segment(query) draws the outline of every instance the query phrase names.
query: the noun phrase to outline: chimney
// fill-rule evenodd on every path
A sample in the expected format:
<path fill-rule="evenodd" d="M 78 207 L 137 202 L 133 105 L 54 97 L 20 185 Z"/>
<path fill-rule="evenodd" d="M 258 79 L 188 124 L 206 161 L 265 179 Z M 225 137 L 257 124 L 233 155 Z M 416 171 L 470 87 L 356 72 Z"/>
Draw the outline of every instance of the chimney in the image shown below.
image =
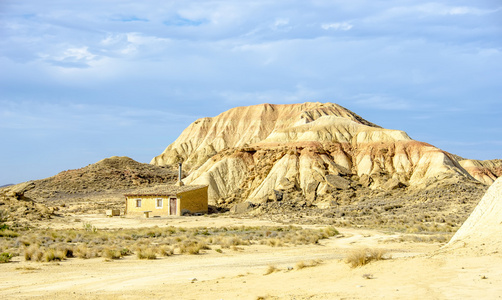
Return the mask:
<path fill-rule="evenodd" d="M 178 180 L 177 184 L 178 186 L 182 186 L 184 185 L 182 181 L 181 182 L 182 176 L 182 164 L 181 162 L 177 165 L 179 165 Z"/>

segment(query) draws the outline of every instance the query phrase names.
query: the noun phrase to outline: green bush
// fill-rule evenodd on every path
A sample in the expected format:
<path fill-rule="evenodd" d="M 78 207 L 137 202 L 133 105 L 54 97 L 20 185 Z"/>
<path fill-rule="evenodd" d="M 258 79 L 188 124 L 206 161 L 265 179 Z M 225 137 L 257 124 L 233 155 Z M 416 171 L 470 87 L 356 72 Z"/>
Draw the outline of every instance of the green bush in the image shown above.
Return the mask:
<path fill-rule="evenodd" d="M 0 263 L 6 263 L 10 262 L 10 261 L 13 256 L 13 255 L 7 252 L 4 252 L 0 254 Z"/>

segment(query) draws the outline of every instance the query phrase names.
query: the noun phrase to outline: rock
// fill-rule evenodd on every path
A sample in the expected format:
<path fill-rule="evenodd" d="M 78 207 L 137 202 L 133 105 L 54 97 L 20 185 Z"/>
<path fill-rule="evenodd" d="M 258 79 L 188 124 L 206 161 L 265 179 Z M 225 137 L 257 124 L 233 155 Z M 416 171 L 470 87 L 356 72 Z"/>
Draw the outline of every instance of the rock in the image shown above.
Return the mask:
<path fill-rule="evenodd" d="M 393 178 L 384 183 L 382 187 L 385 190 L 393 190 L 407 187 L 407 185 L 399 181 L 398 179 Z"/>
<path fill-rule="evenodd" d="M 280 191 L 274 190 L 273 190 L 269 196 L 268 200 L 269 199 L 273 201 L 282 201 L 283 199 L 283 195 L 284 193 Z"/>
<path fill-rule="evenodd" d="M 469 249 L 473 252 L 481 255 L 489 253 L 498 253 L 502 252 L 502 178 L 498 178 L 490 187 L 469 217 L 455 234 L 450 241 L 445 247 L 446 249 L 457 248 L 466 250 Z"/>
<path fill-rule="evenodd" d="M 245 213 L 253 209 L 254 206 L 253 203 L 246 201 L 234 205 L 230 210 L 231 213 L 239 214 L 241 213 Z"/>
<path fill-rule="evenodd" d="M 326 195 L 351 188 L 369 187 L 373 189 L 384 188 L 389 190 L 409 186 L 424 186 L 432 178 L 454 178 L 458 180 L 476 180 L 458 162 L 454 156 L 429 144 L 413 140 L 403 131 L 382 128 L 363 119 L 349 110 L 333 103 L 305 103 L 289 105 L 273 105 L 267 104 L 234 108 L 213 118 L 203 118 L 193 123 L 160 155 L 154 158 L 151 163 L 157 165 L 168 165 L 182 158 L 191 174 L 184 180 L 185 184 L 201 184 L 209 186 L 209 201 L 215 202 L 220 198 L 226 198 L 235 193 L 237 198 L 256 203 L 262 202 L 274 190 L 288 194 L 299 189 L 308 201 L 314 202 Z M 209 158 L 205 149 L 209 147 L 214 150 Z M 498 165 L 490 166 L 494 171 Z"/>
<path fill-rule="evenodd" d="M 331 175 L 329 174 L 325 176 L 326 180 L 326 181 L 331 187 L 342 190 L 344 189 L 348 189 L 350 186 L 350 181 L 341 177 L 337 175 Z"/>

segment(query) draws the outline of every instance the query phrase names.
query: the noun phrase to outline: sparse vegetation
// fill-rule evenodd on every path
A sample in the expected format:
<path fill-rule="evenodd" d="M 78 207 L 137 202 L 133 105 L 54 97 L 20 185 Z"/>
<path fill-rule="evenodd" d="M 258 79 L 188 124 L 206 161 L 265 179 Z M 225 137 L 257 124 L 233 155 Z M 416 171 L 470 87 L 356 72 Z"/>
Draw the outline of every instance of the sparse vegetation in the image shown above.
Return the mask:
<path fill-rule="evenodd" d="M 244 250 L 243 246 L 258 244 L 273 247 L 286 247 L 295 245 L 316 244 L 321 240 L 339 233 L 333 226 L 321 229 L 305 229 L 293 226 L 235 227 L 207 228 L 158 227 L 114 230 L 97 230 L 91 223 L 84 223 L 81 229 L 60 230 L 42 229 L 31 229 L 20 232 L 5 230 L 0 240 L 0 250 L 7 249 L 15 256 L 21 253 L 27 261 L 59 261 L 69 258 L 87 259 L 97 257 L 103 257 L 107 259 L 118 259 L 124 256 L 135 254 L 140 259 L 154 259 L 158 256 L 167 257 L 176 254 L 182 254 L 197 255 L 216 246 L 215 251 L 222 253 L 223 249 Z"/>
<path fill-rule="evenodd" d="M 274 272 L 278 272 L 279 270 L 276 266 L 272 265 L 269 265 L 267 268 L 266 273 L 265 271 L 264 275 L 268 275 L 274 273 Z"/>
<path fill-rule="evenodd" d="M 359 267 L 363 266 L 373 261 L 383 260 L 387 252 L 382 249 L 371 249 L 365 248 L 367 249 L 359 249 L 353 250 L 347 255 L 346 261 L 352 268 Z"/>
<path fill-rule="evenodd" d="M 93 233 L 97 232 L 97 228 L 90 223 L 88 222 L 86 223 L 84 223 L 83 226 L 84 230 L 88 232 L 93 232 Z"/>
<path fill-rule="evenodd" d="M 7 252 L 4 252 L 0 254 L 0 263 L 6 263 L 10 262 L 10 261 L 13 256 L 13 255 Z"/>
<path fill-rule="evenodd" d="M 307 262 L 303 261 L 298 262 L 295 267 L 296 270 L 300 270 L 305 268 L 314 267 L 320 265 L 322 262 L 322 260 L 311 260 Z"/>

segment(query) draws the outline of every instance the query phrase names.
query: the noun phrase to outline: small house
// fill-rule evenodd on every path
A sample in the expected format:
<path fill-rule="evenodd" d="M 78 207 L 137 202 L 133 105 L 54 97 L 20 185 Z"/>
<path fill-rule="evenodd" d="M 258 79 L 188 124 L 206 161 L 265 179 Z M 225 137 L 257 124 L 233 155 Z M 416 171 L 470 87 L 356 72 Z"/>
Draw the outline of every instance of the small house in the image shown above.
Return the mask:
<path fill-rule="evenodd" d="M 126 200 L 125 215 L 132 216 L 138 215 L 153 216 L 166 216 L 173 215 L 180 216 L 185 214 L 208 213 L 208 186 L 198 185 L 178 186 L 180 185 L 164 185 L 140 190 L 130 193 L 124 195 Z"/>

